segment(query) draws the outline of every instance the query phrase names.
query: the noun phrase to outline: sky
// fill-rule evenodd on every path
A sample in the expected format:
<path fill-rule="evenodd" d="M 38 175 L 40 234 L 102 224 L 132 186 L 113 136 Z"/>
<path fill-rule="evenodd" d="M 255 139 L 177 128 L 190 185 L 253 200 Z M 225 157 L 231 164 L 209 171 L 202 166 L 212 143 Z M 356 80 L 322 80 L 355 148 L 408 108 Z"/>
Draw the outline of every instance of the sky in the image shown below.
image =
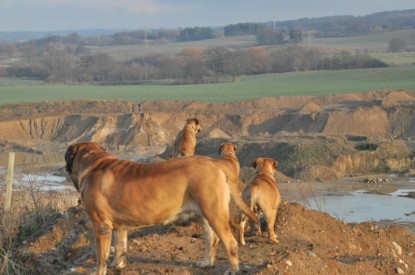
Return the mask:
<path fill-rule="evenodd" d="M 284 20 L 339 15 L 348 15 L 361 16 L 382 11 L 415 9 L 415 0 L 260 0 L 142 0 L 0 0 L 0 32 L 31 31 L 51 31 L 97 29 L 126 29 L 131 30 L 140 29 L 163 28 L 169 29 L 173 28 L 219 26 L 248 22 L 263 22 L 277 20 Z"/>

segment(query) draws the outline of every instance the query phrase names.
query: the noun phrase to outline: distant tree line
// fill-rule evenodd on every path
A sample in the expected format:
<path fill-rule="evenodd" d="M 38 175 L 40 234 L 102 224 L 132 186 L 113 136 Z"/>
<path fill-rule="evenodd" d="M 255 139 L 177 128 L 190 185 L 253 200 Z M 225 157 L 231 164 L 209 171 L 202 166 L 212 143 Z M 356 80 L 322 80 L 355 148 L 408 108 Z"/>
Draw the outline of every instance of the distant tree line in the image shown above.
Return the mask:
<path fill-rule="evenodd" d="M 81 50 L 77 47 L 73 48 L 56 49 L 35 58 L 28 58 L 24 64 L 10 66 L 0 71 L 0 76 L 37 78 L 52 83 L 99 83 L 136 82 L 167 79 L 179 84 L 191 84 L 230 81 L 235 81 L 238 76 L 256 74 L 289 72 L 294 71 L 350 69 L 355 68 L 383 67 L 388 65 L 370 57 L 367 53 L 353 53 L 345 51 L 337 52 L 325 52 L 315 48 L 291 45 L 286 47 L 269 49 L 264 47 L 254 47 L 247 49 L 231 49 L 220 46 L 204 50 L 196 48 L 188 48 L 173 56 L 155 55 L 132 59 L 124 62 L 116 61 L 106 53 L 94 54 L 85 49 Z"/>
<path fill-rule="evenodd" d="M 277 27 L 283 29 L 290 29 L 297 28 L 301 29 L 305 32 L 312 31 L 316 37 L 341 37 L 360 36 L 374 34 L 384 32 L 415 28 L 415 9 L 410 10 L 394 11 L 381 12 L 363 16 L 352 16 L 348 15 L 344 16 L 331 16 L 316 18 L 305 18 L 294 20 L 289 20 L 273 22 L 269 22 L 266 24 L 270 27 L 276 24 Z"/>
<path fill-rule="evenodd" d="M 208 27 L 196 27 L 192 28 L 186 28 L 180 31 L 179 40 L 182 41 L 194 41 L 201 40 L 210 39 L 215 37 L 215 34 L 212 28 Z"/>
<path fill-rule="evenodd" d="M 363 17 L 347 16 L 334 16 L 321 18 L 261 23 L 241 23 L 228 25 L 222 28 L 198 27 L 179 29 L 163 29 L 141 30 L 104 35 L 84 37 L 74 33 L 64 36 L 50 36 L 45 38 L 15 43 L 0 43 L 0 60 L 19 60 L 12 65 L 0 67 L 0 76 L 23 77 L 33 77 L 49 82 L 118 82 L 169 79 L 178 83 L 195 83 L 218 82 L 228 78 L 235 80 L 237 76 L 243 75 L 295 71 L 381 67 L 386 65 L 364 53 L 338 52 L 325 52 L 315 48 L 303 47 L 298 45 L 303 39 L 303 32 L 313 31 L 314 35 L 325 37 L 359 35 L 415 27 L 415 10 L 379 13 Z M 103 46 L 149 44 L 157 44 L 214 38 L 224 36 L 255 35 L 259 46 L 248 49 L 229 49 L 222 46 L 204 50 L 193 48 L 186 49 L 174 56 L 155 55 L 132 59 L 124 62 L 117 61 L 107 54 L 93 54 L 90 46 Z M 402 38 L 394 38 L 389 41 L 388 51 L 395 52 L 409 50 Z M 280 48 L 260 46 L 285 45 Z"/>
<path fill-rule="evenodd" d="M 53 47 L 60 46 L 72 47 L 77 50 L 82 50 L 82 47 L 97 46 L 143 45 L 147 43 L 150 44 L 161 44 L 182 41 L 195 41 L 215 38 L 224 35 L 222 30 L 209 27 L 194 27 L 190 28 L 185 28 L 181 30 L 167 30 L 163 29 L 147 31 L 145 30 L 139 30 L 128 32 L 122 32 L 111 35 L 107 35 L 87 37 L 80 36 L 75 33 L 70 34 L 66 36 L 50 36 L 40 39 L 21 42 L 0 44 L 0 55 L 5 54 L 11 55 L 17 52 L 31 52 L 31 54 L 38 54 L 53 50 Z M 248 23 L 244 24 L 238 24 L 235 26 L 256 26 L 252 27 L 237 28 L 227 31 L 227 36 L 233 36 L 247 34 L 256 35 L 259 45 L 272 45 L 281 44 L 287 41 L 296 42 L 301 42 L 302 38 L 302 33 L 301 29 L 291 29 L 287 30 L 281 29 L 275 30 L 271 28 L 267 28 L 264 24 L 253 24 Z"/>
<path fill-rule="evenodd" d="M 265 24 L 261 23 L 239 23 L 237 24 L 231 24 L 224 27 L 224 35 L 227 36 L 252 35 L 256 35 L 268 28 Z"/>
<path fill-rule="evenodd" d="M 216 28 L 208 27 L 198 27 L 179 29 L 158 29 L 127 31 L 109 35 L 91 36 L 81 36 L 75 33 L 64 36 L 53 35 L 45 38 L 16 43 L 0 43 L 0 55 L 6 54 L 10 55 L 14 52 L 25 52 L 30 55 L 34 55 L 45 52 L 55 45 L 65 45 L 82 51 L 82 47 L 95 46 L 138 45 L 148 43 L 158 44 L 170 42 L 198 40 L 223 36 L 253 35 L 257 37 L 259 45 L 278 44 L 289 42 L 296 43 L 301 42 L 304 32 L 312 32 L 315 37 L 345 37 L 361 35 L 367 35 L 381 32 L 415 28 L 415 9 L 409 10 L 377 13 L 365 16 L 331 16 L 316 18 L 305 18 L 294 20 L 248 23 L 238 23 Z"/>

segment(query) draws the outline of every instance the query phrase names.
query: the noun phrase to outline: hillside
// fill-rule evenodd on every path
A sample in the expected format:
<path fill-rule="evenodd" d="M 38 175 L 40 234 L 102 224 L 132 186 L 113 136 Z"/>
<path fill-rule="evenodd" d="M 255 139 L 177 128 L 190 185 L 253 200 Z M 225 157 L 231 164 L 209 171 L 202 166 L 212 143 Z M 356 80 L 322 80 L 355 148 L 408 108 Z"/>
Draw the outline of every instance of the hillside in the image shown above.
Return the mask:
<path fill-rule="evenodd" d="M 373 223 L 347 224 L 324 213 L 307 209 L 295 203 L 285 203 L 280 209 L 276 229 L 280 244 L 272 244 L 264 237 L 254 236 L 248 233 L 246 238 L 247 244 L 239 247 L 240 274 L 311 274 L 413 274 L 415 270 L 415 260 L 413 252 L 415 244 L 415 235 L 406 228 L 390 226 L 382 227 Z M 194 265 L 203 255 L 204 242 L 202 229 L 193 218 L 186 222 L 180 222 L 165 226 L 158 226 L 130 231 L 127 254 L 128 264 L 124 272 L 128 274 L 222 274 L 229 267 L 222 243 L 219 245 L 216 266 L 210 269 L 199 268 Z M 29 237 L 18 249 L 20 256 L 26 258 L 26 266 L 31 274 L 91 274 L 94 270 L 96 262 L 91 224 L 82 206 L 77 206 L 49 218 L 39 232 Z M 234 216 L 231 223 L 236 237 L 237 231 L 236 217 Z M 108 274 L 118 274 L 115 270 L 109 269 Z"/>
<path fill-rule="evenodd" d="M 366 175 L 380 172 L 405 174 L 413 172 L 415 167 L 415 113 L 415 92 L 403 91 L 375 91 L 319 97 L 274 97 L 228 103 L 211 103 L 191 101 L 146 101 L 138 104 L 126 101 L 91 101 L 87 100 L 33 103 L 0 106 L 0 166 L 7 166 L 6 152 L 16 151 L 16 172 L 24 174 L 37 169 L 61 176 L 66 176 L 63 157 L 69 143 L 91 140 L 96 141 L 120 157 L 143 161 L 162 161 L 170 151 L 173 140 L 187 118 L 197 116 L 203 129 L 198 139 L 196 154 L 217 157 L 217 149 L 222 142 L 231 141 L 238 146 L 237 156 L 241 165 L 241 183 L 249 182 L 254 177 L 250 162 L 257 157 L 271 157 L 279 161 L 276 179 L 283 198 L 275 228 L 280 244 L 271 244 L 264 236 L 254 236 L 251 229 L 246 235 L 247 245 L 239 247 L 239 255 L 241 274 L 398 274 L 415 274 L 415 234 L 407 227 L 399 226 L 390 221 L 349 224 L 324 212 L 308 209 L 296 202 L 314 198 L 326 187 L 332 195 L 335 190 L 367 189 L 377 193 L 383 189 L 395 190 L 393 185 L 372 185 L 363 181 Z M 0 228 L 0 243 L 8 244 L 5 250 L 11 256 L 4 261 L 4 267 L 13 274 L 91 274 L 96 264 L 94 240 L 90 221 L 81 203 L 77 205 L 79 194 L 72 188 L 66 194 L 18 189 L 13 196 L 16 210 Z M 129 231 L 126 274 L 222 274 L 229 265 L 222 244 L 219 244 L 216 266 L 210 270 L 196 267 L 196 263 L 203 255 L 203 230 L 193 217 L 186 221 Z M 230 222 L 235 237 L 238 232 L 238 211 L 232 201 Z M 66 208 L 51 208 L 54 202 Z M 108 275 L 120 274 L 109 268 Z M 73 186 L 68 178 L 64 184 Z M 4 192 L 4 185 L 0 185 L 0 191 Z M 316 190 L 309 188 L 314 183 Z"/>
<path fill-rule="evenodd" d="M 311 31 L 316 32 L 318 37 L 340 37 L 364 35 L 385 31 L 394 31 L 414 28 L 415 24 L 415 8 L 408 10 L 386 11 L 361 16 L 343 15 L 345 16 L 329 15 L 324 17 L 312 18 L 302 18 L 291 20 L 284 20 L 273 22 L 263 22 L 271 27 L 276 23 L 276 27 L 285 29 L 300 28 L 305 32 Z M 85 38 L 92 37 L 100 37 L 104 40 L 109 40 L 116 36 L 131 34 L 132 37 L 137 35 L 137 30 L 103 29 L 85 29 L 83 30 L 67 30 L 40 32 L 31 32 L 27 31 L 13 32 L 0 32 L 0 42 L 19 42 L 31 40 L 40 40 L 52 36 L 57 36 L 68 37 L 75 33 L 80 36 Z M 89 43 L 93 39 L 88 39 Z M 234 22 L 236 25 L 238 22 Z"/>
<path fill-rule="evenodd" d="M 314 31 L 318 37 L 345 37 L 366 35 L 386 31 L 408 29 L 412 29 L 415 25 L 415 9 L 410 10 L 394 11 L 388 11 L 375 13 L 363 16 L 330 16 L 318 18 L 304 18 L 293 20 L 278 22 L 276 26 L 289 29 L 295 27 L 303 29 L 305 31 Z"/>
<path fill-rule="evenodd" d="M 167 146 L 166 152 L 160 156 L 165 158 L 177 133 L 183 126 L 184 121 L 190 117 L 197 117 L 203 126 L 199 138 L 197 152 L 206 155 L 214 154 L 221 141 L 230 140 L 240 143 L 238 155 L 243 166 L 249 165 L 252 158 L 261 154 L 280 160 L 282 172 L 290 176 L 300 178 L 317 173 L 309 167 L 322 165 L 330 171 L 323 179 L 341 177 L 349 173 L 361 173 L 379 171 L 391 171 L 402 172 L 410 168 L 413 163 L 411 150 L 405 148 L 415 139 L 415 111 L 413 107 L 415 103 L 415 93 L 402 91 L 380 91 L 376 92 L 347 94 L 319 97 L 275 97 L 229 103 L 211 103 L 191 101 L 149 101 L 136 104 L 125 101 L 78 101 L 50 102 L 14 105 L 5 105 L 0 107 L 0 139 L 4 152 L 15 147 L 22 151 L 21 161 L 39 151 L 32 148 L 53 144 L 64 151 L 66 144 L 89 140 L 98 142 L 110 149 L 139 154 L 147 154 L 150 148 L 157 148 L 159 154 Z M 296 156 L 300 158 L 304 154 L 309 154 L 301 166 L 296 163 Z M 37 158 L 44 159 L 49 155 L 47 148 L 43 153 L 36 153 Z M 50 150 L 54 160 L 59 159 L 56 155 L 56 150 Z M 368 164 L 364 166 L 353 164 L 360 161 Z M 321 158 L 323 153 L 331 158 Z M 360 137 L 357 143 L 352 137 Z M 6 163 L 3 158 L 0 163 Z"/>

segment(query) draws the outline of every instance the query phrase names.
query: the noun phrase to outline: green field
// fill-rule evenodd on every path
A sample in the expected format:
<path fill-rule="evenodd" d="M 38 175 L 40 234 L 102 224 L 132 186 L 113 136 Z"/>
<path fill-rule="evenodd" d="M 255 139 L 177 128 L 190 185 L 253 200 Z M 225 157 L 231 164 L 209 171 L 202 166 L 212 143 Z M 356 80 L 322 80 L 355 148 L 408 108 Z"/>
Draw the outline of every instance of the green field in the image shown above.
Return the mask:
<path fill-rule="evenodd" d="M 410 64 L 415 65 L 415 54 L 414 52 L 410 52 L 390 53 L 380 53 L 372 52 L 370 55 L 374 58 L 378 59 L 390 65 L 406 65 Z"/>
<path fill-rule="evenodd" d="M 375 51 L 379 52 L 386 52 L 388 48 L 390 40 L 394 38 L 398 38 L 402 39 L 405 43 L 408 49 L 415 49 L 415 32 L 414 28 L 409 30 L 404 30 L 388 32 L 364 36 L 349 37 L 339 38 L 323 38 L 317 39 L 311 38 L 309 42 L 306 36 L 304 38 L 304 43 L 312 45 L 328 47 L 333 47 L 341 49 L 345 49 L 366 50 L 371 52 Z"/>
<path fill-rule="evenodd" d="M 137 102 L 148 100 L 173 99 L 183 99 L 213 102 L 226 102 L 252 99 L 265 96 L 288 96 L 309 95 L 314 96 L 353 92 L 362 92 L 372 90 L 395 90 L 400 89 L 415 90 L 415 66 L 404 66 L 383 68 L 351 70 L 304 72 L 247 76 L 239 78 L 237 82 L 231 83 L 192 85 L 145 84 L 137 85 L 113 86 L 73 85 L 45 85 L 40 82 L 30 81 L 0 80 L 0 104 L 40 101 L 46 101 L 84 99 L 104 100 L 109 99 L 122 99 Z"/>

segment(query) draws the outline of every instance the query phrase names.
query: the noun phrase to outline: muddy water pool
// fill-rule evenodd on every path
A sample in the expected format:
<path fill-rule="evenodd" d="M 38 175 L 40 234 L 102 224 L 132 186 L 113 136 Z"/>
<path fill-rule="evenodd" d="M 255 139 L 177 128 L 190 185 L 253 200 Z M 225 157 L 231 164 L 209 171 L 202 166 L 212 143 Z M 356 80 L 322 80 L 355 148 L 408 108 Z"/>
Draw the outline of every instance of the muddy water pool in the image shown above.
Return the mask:
<path fill-rule="evenodd" d="M 330 215 L 346 222 L 386 221 L 406 225 L 408 224 L 415 225 L 415 199 L 407 196 L 411 192 L 415 192 L 415 178 L 408 178 L 404 183 L 402 188 L 399 188 L 395 191 L 384 194 L 377 194 L 364 189 L 345 192 L 332 192 L 324 193 L 314 197 L 309 198 L 301 203 L 305 206 L 312 209 L 326 212 Z"/>

